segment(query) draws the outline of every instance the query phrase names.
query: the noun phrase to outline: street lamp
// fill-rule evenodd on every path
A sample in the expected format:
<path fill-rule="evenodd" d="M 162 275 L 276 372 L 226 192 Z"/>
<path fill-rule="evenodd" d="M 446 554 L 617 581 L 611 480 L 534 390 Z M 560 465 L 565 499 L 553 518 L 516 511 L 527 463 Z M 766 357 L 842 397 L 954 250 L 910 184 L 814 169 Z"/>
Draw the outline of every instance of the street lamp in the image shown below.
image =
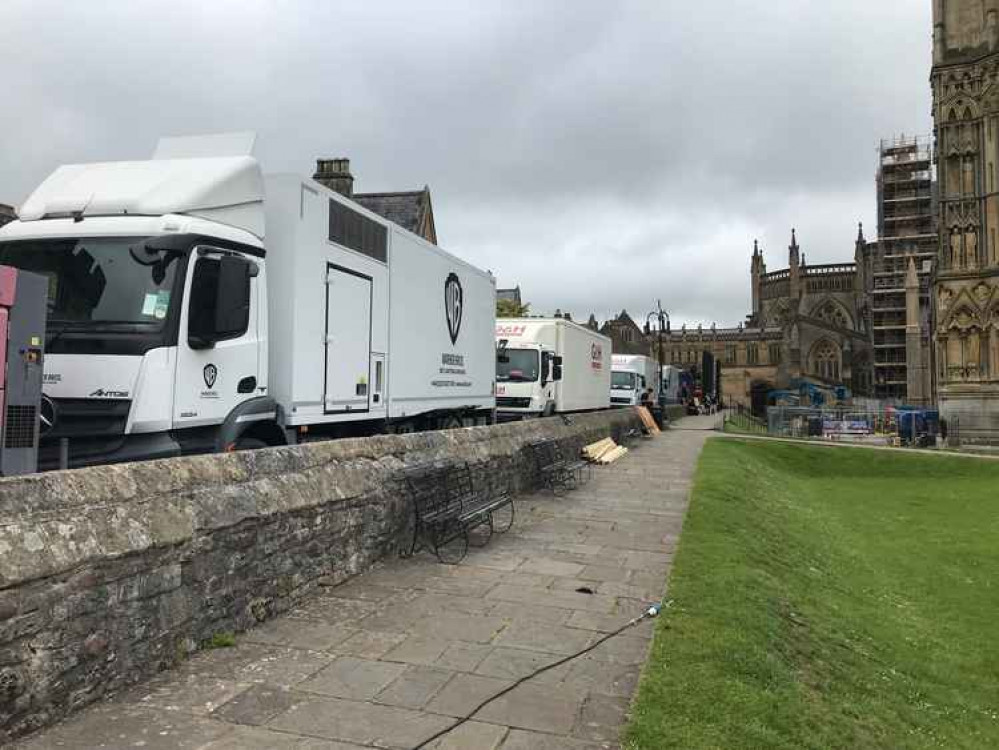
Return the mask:
<path fill-rule="evenodd" d="M 657 300 L 657 309 L 648 313 L 645 325 L 645 335 L 650 335 L 653 329 L 653 320 L 658 323 L 655 329 L 658 333 L 657 360 L 658 358 L 658 387 L 660 407 L 663 402 L 662 384 L 664 361 L 663 338 L 663 333 L 670 334 L 670 319 L 668 314 L 662 308 L 660 300 Z"/>

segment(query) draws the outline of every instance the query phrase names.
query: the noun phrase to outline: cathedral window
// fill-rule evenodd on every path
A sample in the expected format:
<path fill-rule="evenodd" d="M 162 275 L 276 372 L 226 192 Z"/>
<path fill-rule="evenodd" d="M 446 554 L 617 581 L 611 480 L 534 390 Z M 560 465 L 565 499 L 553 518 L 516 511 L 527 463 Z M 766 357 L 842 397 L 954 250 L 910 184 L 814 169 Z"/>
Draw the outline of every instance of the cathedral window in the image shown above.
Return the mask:
<path fill-rule="evenodd" d="M 769 362 L 772 365 L 779 364 L 781 359 L 780 354 L 780 344 L 776 343 L 771 343 L 768 350 Z"/>
<path fill-rule="evenodd" d="M 757 365 L 759 360 L 758 344 L 748 344 L 746 349 L 747 353 L 747 365 Z"/>
<path fill-rule="evenodd" d="M 736 363 L 737 350 L 735 345 L 727 345 L 725 348 L 725 365 L 735 365 Z"/>
<path fill-rule="evenodd" d="M 810 368 L 813 374 L 830 381 L 838 381 L 840 377 L 840 354 L 839 349 L 832 341 L 825 340 L 816 345 L 813 351 L 811 364 Z"/>
<path fill-rule="evenodd" d="M 834 326 L 846 329 L 851 327 L 847 316 L 842 309 L 836 304 L 832 302 L 828 302 L 820 307 L 814 316 Z"/>

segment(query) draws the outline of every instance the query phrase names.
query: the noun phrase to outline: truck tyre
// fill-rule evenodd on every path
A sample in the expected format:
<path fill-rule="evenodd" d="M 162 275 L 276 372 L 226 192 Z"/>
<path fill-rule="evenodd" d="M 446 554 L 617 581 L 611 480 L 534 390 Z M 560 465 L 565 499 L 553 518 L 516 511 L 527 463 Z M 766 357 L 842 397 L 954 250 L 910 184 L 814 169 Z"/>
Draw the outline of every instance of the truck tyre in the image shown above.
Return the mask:
<path fill-rule="evenodd" d="M 546 405 L 542 413 L 542 417 L 549 417 L 553 415 L 555 410 L 555 406 L 554 402 L 549 401 Z"/>
<path fill-rule="evenodd" d="M 257 450 L 257 449 L 269 447 L 267 443 L 257 438 L 246 436 L 238 439 L 233 450 L 236 451 Z"/>

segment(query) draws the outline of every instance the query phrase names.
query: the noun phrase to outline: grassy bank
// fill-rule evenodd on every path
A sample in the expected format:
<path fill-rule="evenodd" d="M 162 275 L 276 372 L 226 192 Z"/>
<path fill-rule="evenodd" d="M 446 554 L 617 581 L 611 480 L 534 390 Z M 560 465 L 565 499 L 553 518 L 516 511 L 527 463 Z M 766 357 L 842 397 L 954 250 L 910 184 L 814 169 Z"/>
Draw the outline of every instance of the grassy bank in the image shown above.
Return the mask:
<path fill-rule="evenodd" d="M 803 748 L 999 748 L 999 502 L 999 464 L 956 458 L 782 444 L 713 440 L 704 451 L 670 586 L 674 607 L 661 621 L 624 744 L 629 750 Z"/>

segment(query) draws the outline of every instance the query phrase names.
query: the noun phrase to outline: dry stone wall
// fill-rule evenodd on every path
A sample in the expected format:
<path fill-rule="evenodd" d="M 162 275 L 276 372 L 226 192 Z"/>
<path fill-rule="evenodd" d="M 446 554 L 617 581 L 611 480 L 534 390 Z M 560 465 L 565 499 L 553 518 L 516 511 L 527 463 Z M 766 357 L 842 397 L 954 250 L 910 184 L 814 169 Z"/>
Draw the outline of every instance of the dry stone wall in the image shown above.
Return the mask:
<path fill-rule="evenodd" d="M 402 469 L 429 461 L 470 461 L 479 472 L 511 481 L 518 490 L 528 489 L 532 474 L 524 445 L 539 438 L 596 440 L 638 426 L 633 410 L 617 410 L 576 416 L 447 431 L 322 442 L 249 452 L 114 465 L 0 480 L 0 744 L 49 723 L 103 695 L 173 665 L 216 634 L 246 629 L 287 609 L 322 582 L 345 580 L 400 549 L 409 509 L 397 483 Z"/>

